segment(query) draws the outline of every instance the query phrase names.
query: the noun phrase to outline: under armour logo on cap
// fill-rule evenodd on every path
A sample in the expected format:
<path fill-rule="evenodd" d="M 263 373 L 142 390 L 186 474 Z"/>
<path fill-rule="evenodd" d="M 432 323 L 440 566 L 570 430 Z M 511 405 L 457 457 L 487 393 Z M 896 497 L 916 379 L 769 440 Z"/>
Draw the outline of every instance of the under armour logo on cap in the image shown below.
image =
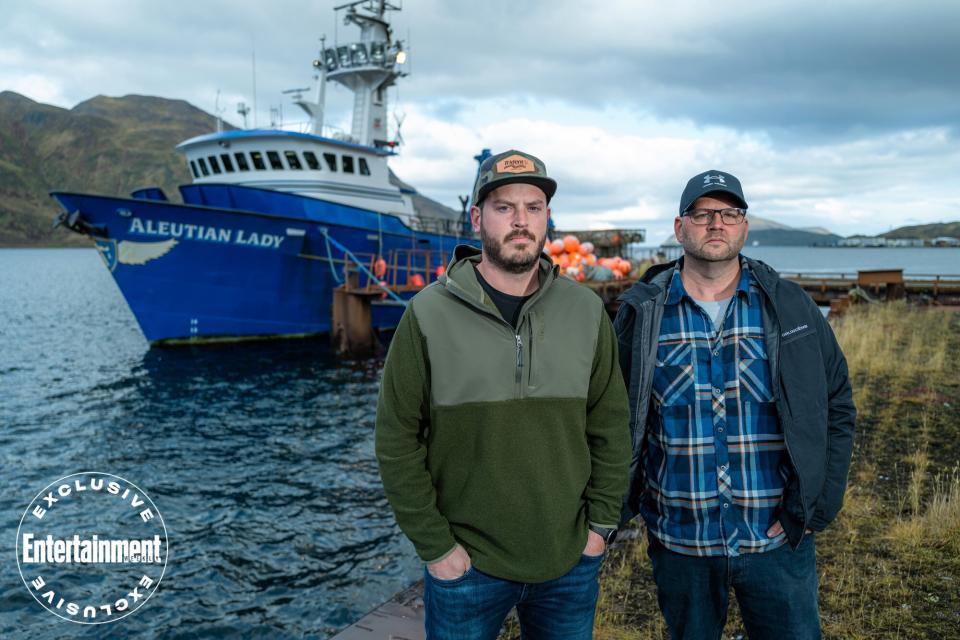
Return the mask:
<path fill-rule="evenodd" d="M 703 189 L 712 186 L 727 186 L 723 175 L 719 174 L 713 175 L 708 174 L 703 176 Z"/>

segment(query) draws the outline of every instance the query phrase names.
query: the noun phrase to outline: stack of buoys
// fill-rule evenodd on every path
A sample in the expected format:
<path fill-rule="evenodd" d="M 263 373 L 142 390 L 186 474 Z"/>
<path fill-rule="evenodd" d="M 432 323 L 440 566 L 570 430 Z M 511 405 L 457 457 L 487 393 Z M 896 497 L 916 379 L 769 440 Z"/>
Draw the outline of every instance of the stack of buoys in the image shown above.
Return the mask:
<path fill-rule="evenodd" d="M 554 264 L 559 265 L 562 274 L 582 282 L 586 279 L 583 267 L 597 264 L 597 258 L 594 254 L 594 245 L 589 242 L 581 243 L 574 235 L 569 235 L 561 239 L 557 239 L 545 245 L 545 250 L 550 256 Z"/>
<path fill-rule="evenodd" d="M 621 279 L 628 276 L 631 272 L 632 268 L 632 264 L 627 260 L 620 257 L 615 257 L 611 258 L 603 258 L 598 261 L 598 264 L 609 269 L 613 272 L 615 279 Z"/>
<path fill-rule="evenodd" d="M 545 245 L 544 249 L 549 255 L 554 264 L 558 265 L 562 273 L 578 281 L 582 282 L 587 279 L 588 267 L 600 266 L 610 270 L 615 279 L 621 279 L 630 274 L 632 266 L 630 262 L 619 257 L 598 259 L 594 252 L 594 245 L 590 242 L 581 243 L 577 237 L 572 235 L 568 235 L 561 239 L 557 239 Z"/>

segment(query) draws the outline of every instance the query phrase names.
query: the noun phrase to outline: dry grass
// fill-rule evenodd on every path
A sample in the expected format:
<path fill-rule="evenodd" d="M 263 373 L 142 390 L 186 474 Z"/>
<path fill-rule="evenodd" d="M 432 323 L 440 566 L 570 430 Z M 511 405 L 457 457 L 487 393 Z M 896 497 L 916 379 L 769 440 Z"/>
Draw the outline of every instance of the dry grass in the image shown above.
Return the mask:
<path fill-rule="evenodd" d="M 909 307 L 903 303 L 892 303 L 856 308 L 835 325 L 835 332 L 844 350 L 851 374 L 869 379 L 890 377 L 900 379 L 942 373 L 948 365 L 946 356 L 952 331 L 950 327 L 956 323 L 954 314 L 928 312 Z"/>
<path fill-rule="evenodd" d="M 960 469 L 956 468 L 948 474 L 939 474 L 932 479 L 929 499 L 925 508 L 922 512 L 918 509 L 905 517 L 899 518 L 890 529 L 889 538 L 901 551 L 908 551 L 922 546 L 945 550 L 954 554 L 960 554 Z"/>
<path fill-rule="evenodd" d="M 955 376 L 960 355 L 960 315 L 926 312 L 895 303 L 856 308 L 833 325 L 848 360 L 859 414 L 857 441 L 844 508 L 836 522 L 817 539 L 822 620 L 825 638 L 875 639 L 960 638 L 960 431 L 960 384 Z M 613 551 L 604 568 L 594 637 L 613 640 L 660 640 L 668 637 L 659 613 L 643 536 Z M 734 638 L 744 633 L 733 602 L 724 638 Z"/>

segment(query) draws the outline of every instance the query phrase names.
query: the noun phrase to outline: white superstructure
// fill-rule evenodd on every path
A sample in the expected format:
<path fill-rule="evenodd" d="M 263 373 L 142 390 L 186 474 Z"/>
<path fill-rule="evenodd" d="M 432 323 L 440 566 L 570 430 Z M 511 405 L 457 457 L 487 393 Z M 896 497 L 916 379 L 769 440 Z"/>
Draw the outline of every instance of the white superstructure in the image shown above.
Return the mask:
<path fill-rule="evenodd" d="M 393 41 L 390 27 L 385 18 L 386 11 L 400 8 L 384 0 L 356 0 L 334 8 L 344 11 L 344 23 L 360 27 L 360 40 L 324 46 L 312 66 L 319 72 L 316 101 L 304 100 L 298 92 L 294 100 L 310 117 L 310 133 L 268 129 L 234 130 L 195 137 L 178 145 L 177 150 L 185 155 L 195 184 L 235 184 L 287 192 L 401 216 L 416 216 L 411 190 L 391 182 L 387 161 L 396 145 L 387 135 L 387 88 L 405 74 L 401 69 L 407 58 L 402 43 Z M 350 136 L 323 137 L 325 87 L 327 80 L 338 82 L 355 93 Z"/>

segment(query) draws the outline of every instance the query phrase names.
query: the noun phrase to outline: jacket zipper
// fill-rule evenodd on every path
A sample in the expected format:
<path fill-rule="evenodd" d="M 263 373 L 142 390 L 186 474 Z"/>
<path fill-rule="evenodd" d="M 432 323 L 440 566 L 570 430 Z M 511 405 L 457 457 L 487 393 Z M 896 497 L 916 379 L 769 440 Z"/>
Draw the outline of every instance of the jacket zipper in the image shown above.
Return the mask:
<path fill-rule="evenodd" d="M 515 336 L 517 352 L 516 363 L 516 378 L 515 378 L 518 390 L 519 397 L 522 397 L 522 379 L 523 357 L 523 345 L 521 336 L 517 332 Z"/>

